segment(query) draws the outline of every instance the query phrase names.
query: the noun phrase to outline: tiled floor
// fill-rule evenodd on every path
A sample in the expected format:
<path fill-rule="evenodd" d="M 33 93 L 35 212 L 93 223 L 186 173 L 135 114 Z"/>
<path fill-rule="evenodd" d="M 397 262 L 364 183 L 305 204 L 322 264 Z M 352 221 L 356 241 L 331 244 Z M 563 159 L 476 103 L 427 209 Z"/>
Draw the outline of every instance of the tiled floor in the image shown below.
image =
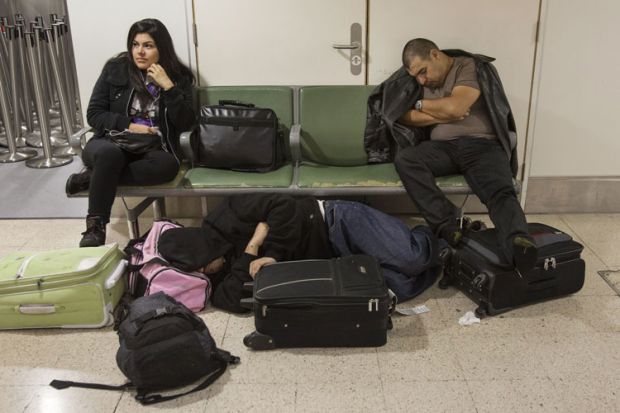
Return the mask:
<path fill-rule="evenodd" d="M 110 328 L 99 330 L 34 331 L 0 332 L 0 412 L 128 412 L 132 411 L 235 412 L 342 412 L 531 412 L 620 412 L 620 299 L 596 271 L 620 269 L 620 215 L 575 215 L 528 216 L 529 221 L 541 221 L 565 230 L 585 245 L 586 279 L 584 288 L 573 296 L 527 307 L 497 317 L 484 319 L 481 324 L 462 328 L 457 322 L 459 316 L 476 306 L 457 291 L 433 288 L 403 307 L 425 304 L 431 312 L 407 317 L 397 315 L 386 346 L 375 349 L 305 349 L 259 352 L 247 351 L 241 338 L 253 329 L 253 318 L 234 316 L 210 309 L 201 314 L 220 346 L 241 357 L 241 364 L 231 369 L 208 390 L 150 408 L 140 407 L 130 393 L 77 389 L 55 390 L 47 385 L 54 378 L 120 384 L 125 379 L 116 366 L 114 357 L 118 344 L 116 335 Z M 37 250 L 71 247 L 77 244 L 83 224 L 81 220 L 5 220 L 0 222 L 0 256 L 16 250 Z M 127 238 L 125 223 L 119 220 L 109 227 L 109 239 L 124 244 Z"/>

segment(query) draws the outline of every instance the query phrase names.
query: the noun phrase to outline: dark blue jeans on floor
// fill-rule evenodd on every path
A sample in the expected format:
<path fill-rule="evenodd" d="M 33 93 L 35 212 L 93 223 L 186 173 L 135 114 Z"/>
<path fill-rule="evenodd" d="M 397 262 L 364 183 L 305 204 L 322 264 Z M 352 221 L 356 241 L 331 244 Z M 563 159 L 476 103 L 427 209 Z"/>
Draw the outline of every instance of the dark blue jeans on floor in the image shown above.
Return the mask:
<path fill-rule="evenodd" d="M 328 226 L 329 239 L 337 255 L 344 256 L 355 254 L 363 254 L 375 257 L 381 266 L 388 286 L 398 297 L 399 302 L 409 299 L 417 295 L 433 284 L 437 277 L 440 269 L 438 262 L 438 242 L 429 227 L 421 226 L 411 229 L 401 220 L 357 202 L 347 201 L 325 201 L 325 219 Z"/>

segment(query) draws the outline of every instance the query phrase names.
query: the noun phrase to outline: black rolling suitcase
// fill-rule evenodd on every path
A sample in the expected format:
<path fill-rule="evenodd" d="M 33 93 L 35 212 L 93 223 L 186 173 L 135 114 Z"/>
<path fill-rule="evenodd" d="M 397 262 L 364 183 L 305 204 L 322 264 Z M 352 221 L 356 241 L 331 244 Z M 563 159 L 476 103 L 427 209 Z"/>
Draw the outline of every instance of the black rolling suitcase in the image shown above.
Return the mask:
<path fill-rule="evenodd" d="M 450 285 L 457 287 L 480 306 L 475 310 L 478 317 L 499 314 L 521 305 L 574 293 L 583 287 L 585 272 L 585 263 L 580 257 L 583 247 L 569 235 L 555 228 L 539 223 L 530 223 L 527 228 L 538 246 L 538 259 L 536 267 L 522 275 L 512 266 L 502 261 L 494 228 L 466 234 L 458 248 L 444 251 L 444 276 L 439 284 L 440 288 L 446 288 Z"/>
<path fill-rule="evenodd" d="M 371 347 L 384 345 L 387 340 L 387 331 L 391 326 L 390 312 L 392 304 L 380 267 L 372 256 L 355 255 L 328 260 L 307 260 L 276 263 L 262 268 L 253 284 L 253 298 L 241 301 L 244 306 L 254 310 L 256 331 L 244 337 L 244 345 L 256 350 L 291 347 Z"/>

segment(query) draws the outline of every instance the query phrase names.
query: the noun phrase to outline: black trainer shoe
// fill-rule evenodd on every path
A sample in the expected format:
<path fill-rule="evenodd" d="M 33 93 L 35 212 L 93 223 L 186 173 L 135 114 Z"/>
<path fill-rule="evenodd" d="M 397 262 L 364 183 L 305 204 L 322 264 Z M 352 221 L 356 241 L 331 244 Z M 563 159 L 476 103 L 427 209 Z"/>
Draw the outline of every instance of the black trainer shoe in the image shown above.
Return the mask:
<path fill-rule="evenodd" d="M 67 180 L 65 189 L 67 195 L 72 195 L 89 189 L 90 181 L 92 173 L 92 170 L 86 167 L 82 172 L 70 175 Z"/>
<path fill-rule="evenodd" d="M 80 247 L 95 247 L 100 246 L 105 244 L 106 232 L 106 224 L 102 223 L 101 218 L 94 216 L 96 217 L 86 217 L 86 231 L 82 233 L 83 236 L 79 244 Z"/>
<path fill-rule="evenodd" d="M 516 235 L 513 240 L 513 259 L 515 267 L 522 275 L 534 268 L 538 258 L 538 251 L 537 247 L 531 238 L 521 235 Z"/>

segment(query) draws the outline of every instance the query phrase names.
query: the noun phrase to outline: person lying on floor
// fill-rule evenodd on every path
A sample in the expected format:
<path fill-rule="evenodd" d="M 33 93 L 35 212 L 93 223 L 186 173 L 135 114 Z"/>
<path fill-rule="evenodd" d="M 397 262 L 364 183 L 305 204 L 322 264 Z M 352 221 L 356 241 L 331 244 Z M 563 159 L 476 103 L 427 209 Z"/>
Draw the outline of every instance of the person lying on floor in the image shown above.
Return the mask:
<path fill-rule="evenodd" d="M 280 261 L 311 259 L 323 259 L 354 254 L 364 254 L 374 256 L 381 266 L 388 286 L 401 302 L 417 295 L 434 283 L 440 270 L 437 239 L 427 226 L 420 226 L 410 229 L 401 220 L 357 202 L 336 200 L 320 201 L 312 197 L 295 198 L 286 195 L 270 194 L 254 194 L 228 197 L 206 216 L 201 228 L 178 228 L 169 230 L 162 234 L 158 246 L 160 254 L 173 265 L 185 271 L 200 270 L 209 275 L 213 284 L 212 304 L 218 308 L 237 313 L 248 311 L 240 307 L 240 299 L 252 296 L 242 285 L 252 281 L 262 267 Z"/>

